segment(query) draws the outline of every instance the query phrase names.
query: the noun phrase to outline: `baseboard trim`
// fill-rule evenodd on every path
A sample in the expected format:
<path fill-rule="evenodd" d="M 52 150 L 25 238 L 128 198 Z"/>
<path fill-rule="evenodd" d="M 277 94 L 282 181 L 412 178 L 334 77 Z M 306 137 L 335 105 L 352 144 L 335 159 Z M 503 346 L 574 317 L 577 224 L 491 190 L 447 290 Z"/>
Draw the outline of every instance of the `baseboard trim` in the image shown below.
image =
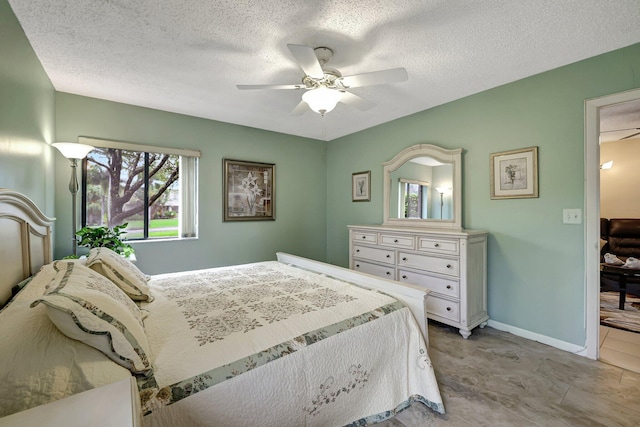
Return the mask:
<path fill-rule="evenodd" d="M 573 353 L 582 356 L 587 357 L 586 348 L 581 346 L 563 341 L 550 337 L 523 329 L 510 325 L 495 321 L 490 319 L 488 322 L 488 326 L 498 330 L 508 332 L 518 336 L 557 348 L 561 350 Z"/>

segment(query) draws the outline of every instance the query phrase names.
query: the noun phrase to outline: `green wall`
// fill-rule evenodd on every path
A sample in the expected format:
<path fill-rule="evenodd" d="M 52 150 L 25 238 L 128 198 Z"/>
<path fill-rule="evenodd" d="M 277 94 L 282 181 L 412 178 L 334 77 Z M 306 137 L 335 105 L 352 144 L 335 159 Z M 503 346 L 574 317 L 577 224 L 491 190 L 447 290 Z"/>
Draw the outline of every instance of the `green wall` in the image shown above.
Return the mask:
<path fill-rule="evenodd" d="M 70 253 L 70 227 L 69 162 L 47 145 L 53 141 L 76 140 L 79 135 L 165 146 L 179 146 L 202 150 L 200 169 L 200 235 L 198 240 L 135 243 L 141 269 L 149 274 L 271 259 L 278 249 L 344 266 L 348 264 L 347 225 L 382 222 L 382 164 L 405 147 L 426 142 L 448 148 L 463 147 L 463 225 L 467 228 L 489 230 L 489 314 L 494 321 L 578 345 L 584 344 L 584 226 L 562 224 L 562 208 L 584 208 L 584 100 L 640 87 L 640 45 L 635 45 L 493 89 L 327 143 L 207 120 L 55 92 L 6 0 L 0 2 L 0 186 L 22 191 L 49 215 L 58 217 L 54 253 L 59 257 Z M 222 157 L 276 163 L 276 221 L 226 223 L 222 221 Z M 490 200 L 489 194 L 489 154 L 529 146 L 539 146 L 539 199 Z M 372 197 L 369 203 L 351 203 L 351 173 L 372 170 Z"/>
<path fill-rule="evenodd" d="M 50 142 L 54 139 L 54 89 L 29 43 L 12 10 L 5 0 L 0 0 L 0 188 L 9 188 L 20 192 L 30 197 L 49 217 L 54 215 L 53 181 L 51 177 L 53 173 Z"/>
<path fill-rule="evenodd" d="M 180 147 L 200 150 L 202 154 L 199 164 L 199 239 L 134 243 L 139 267 L 148 274 L 194 269 L 275 259 L 276 251 L 284 251 L 324 261 L 326 242 L 325 232 L 326 218 L 326 181 L 325 142 L 122 104 L 63 93 L 56 93 L 56 128 L 58 141 L 76 141 L 79 135 L 159 146 Z M 272 163 L 276 163 L 276 176 L 275 221 L 239 222 L 222 222 L 222 162 L 223 158 Z M 70 197 L 67 187 L 70 172 L 69 163 L 61 155 L 56 154 L 56 215 L 64 220 L 58 223 L 59 232 L 55 242 L 55 255 L 60 257 L 71 252 Z"/>
<path fill-rule="evenodd" d="M 488 247 L 488 307 L 491 320 L 578 345 L 585 343 L 585 298 L 584 225 L 562 225 L 562 208 L 584 208 L 584 100 L 640 87 L 640 44 L 632 46 L 493 89 L 332 141 L 327 147 L 327 188 L 331 189 L 327 199 L 327 261 L 344 266 L 348 265 L 348 224 L 373 224 L 382 222 L 382 162 L 390 160 L 400 150 L 418 143 L 436 144 L 446 148 L 463 148 L 463 227 L 471 229 L 482 229 L 490 232 Z M 489 154 L 531 146 L 539 146 L 539 198 L 530 199 L 490 200 Z M 370 203 L 350 203 L 350 173 L 370 169 L 372 173 L 372 198 Z"/>

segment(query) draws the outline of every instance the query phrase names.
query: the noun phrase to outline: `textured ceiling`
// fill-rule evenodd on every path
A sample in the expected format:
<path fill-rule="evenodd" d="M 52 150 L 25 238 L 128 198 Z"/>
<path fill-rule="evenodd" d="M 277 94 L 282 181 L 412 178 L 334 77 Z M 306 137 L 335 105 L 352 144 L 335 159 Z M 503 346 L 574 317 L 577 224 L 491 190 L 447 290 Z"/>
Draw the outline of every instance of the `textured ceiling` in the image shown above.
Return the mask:
<path fill-rule="evenodd" d="M 608 142 L 621 140 L 623 139 L 640 138 L 640 99 L 604 107 L 600 111 L 600 142 Z"/>
<path fill-rule="evenodd" d="M 8 0 L 56 90 L 312 138 L 330 140 L 472 94 L 609 51 L 640 42 L 640 8 L 638 0 L 356 0 L 332 1 L 269 0 L 252 1 L 240 0 L 194 1 L 154 0 Z M 407 82 L 351 89 L 355 93 L 377 104 L 366 112 L 341 104 L 323 117 L 309 110 L 300 116 L 289 113 L 299 103 L 302 92 L 293 90 L 238 91 L 236 84 L 299 84 L 303 75 L 287 47 L 288 43 L 330 47 L 335 53 L 328 65 L 349 75 L 404 66 L 410 78 Z"/>

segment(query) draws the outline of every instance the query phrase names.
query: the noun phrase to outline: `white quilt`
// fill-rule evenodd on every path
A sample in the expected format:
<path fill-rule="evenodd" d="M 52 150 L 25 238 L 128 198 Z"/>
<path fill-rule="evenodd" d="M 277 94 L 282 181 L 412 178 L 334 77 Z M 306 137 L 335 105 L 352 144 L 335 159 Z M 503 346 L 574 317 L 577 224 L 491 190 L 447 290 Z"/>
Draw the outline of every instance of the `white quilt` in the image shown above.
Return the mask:
<path fill-rule="evenodd" d="M 414 401 L 419 401 L 442 413 L 444 409 L 426 347 L 419 329 L 408 308 L 389 296 L 357 287 L 328 277 L 276 262 L 254 264 L 156 276 L 148 283 L 156 300 L 142 306 L 149 311 L 145 326 L 152 352 L 154 377 L 139 380 L 145 426 L 287 426 L 365 424 L 387 418 Z"/>
<path fill-rule="evenodd" d="M 97 350 L 62 334 L 50 320 L 43 304 L 31 308 L 31 302 L 42 297 L 46 287 L 55 276 L 55 272 L 50 263 L 42 269 L 9 305 L 0 310 L 0 417 L 8 415 L 57 400 L 77 393 L 108 384 L 131 376 L 130 372 Z"/>

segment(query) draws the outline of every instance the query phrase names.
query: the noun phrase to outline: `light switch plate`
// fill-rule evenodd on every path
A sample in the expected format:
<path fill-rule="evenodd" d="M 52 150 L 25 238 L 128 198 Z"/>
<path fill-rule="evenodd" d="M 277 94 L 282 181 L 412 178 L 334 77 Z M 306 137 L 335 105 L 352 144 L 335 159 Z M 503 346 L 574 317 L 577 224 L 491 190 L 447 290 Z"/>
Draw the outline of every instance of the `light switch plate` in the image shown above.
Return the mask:
<path fill-rule="evenodd" d="M 581 209 L 563 209 L 563 224 L 581 224 L 582 222 L 582 213 Z"/>

